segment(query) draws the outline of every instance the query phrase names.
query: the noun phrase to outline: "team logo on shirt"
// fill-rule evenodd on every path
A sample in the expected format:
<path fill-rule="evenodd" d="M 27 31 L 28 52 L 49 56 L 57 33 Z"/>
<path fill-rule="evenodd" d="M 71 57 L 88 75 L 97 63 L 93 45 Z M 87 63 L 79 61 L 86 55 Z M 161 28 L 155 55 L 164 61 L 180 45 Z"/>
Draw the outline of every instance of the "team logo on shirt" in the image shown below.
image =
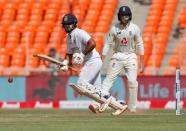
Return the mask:
<path fill-rule="evenodd" d="M 127 46 L 128 45 L 128 41 L 126 37 L 124 37 L 121 41 L 121 45 Z"/>

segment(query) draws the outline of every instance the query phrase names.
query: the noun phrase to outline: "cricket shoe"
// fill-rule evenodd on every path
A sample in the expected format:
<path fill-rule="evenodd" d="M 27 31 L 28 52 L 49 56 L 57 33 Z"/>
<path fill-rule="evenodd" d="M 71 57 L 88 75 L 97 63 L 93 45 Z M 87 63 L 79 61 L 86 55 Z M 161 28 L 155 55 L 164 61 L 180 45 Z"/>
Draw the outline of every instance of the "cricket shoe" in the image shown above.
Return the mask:
<path fill-rule="evenodd" d="M 110 95 L 103 96 L 103 98 L 106 99 L 105 103 L 101 104 L 100 103 L 99 112 L 101 113 L 105 111 L 108 107 L 111 102 L 112 98 Z"/>
<path fill-rule="evenodd" d="M 98 113 L 99 107 L 100 105 L 98 103 L 94 103 L 89 105 L 89 110 L 94 113 Z"/>
<path fill-rule="evenodd" d="M 132 113 L 136 113 L 137 112 L 136 109 L 129 109 L 129 112 Z"/>
<path fill-rule="evenodd" d="M 123 103 L 120 103 L 124 106 L 123 107 L 122 109 L 118 109 L 114 112 L 111 114 L 115 116 L 120 115 L 125 112 L 128 108 L 128 105 L 127 105 Z"/>

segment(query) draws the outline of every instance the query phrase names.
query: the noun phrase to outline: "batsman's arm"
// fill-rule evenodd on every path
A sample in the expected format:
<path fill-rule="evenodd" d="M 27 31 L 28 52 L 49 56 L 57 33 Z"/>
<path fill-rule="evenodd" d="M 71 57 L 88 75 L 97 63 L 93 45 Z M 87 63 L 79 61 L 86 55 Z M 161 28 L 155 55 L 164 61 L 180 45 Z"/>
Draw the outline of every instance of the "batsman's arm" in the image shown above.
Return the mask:
<path fill-rule="evenodd" d="M 65 57 L 65 58 L 68 62 L 68 65 L 71 66 L 72 66 L 72 54 L 68 54 L 68 52 Z"/>
<path fill-rule="evenodd" d="M 94 39 L 90 38 L 87 43 L 85 49 L 82 53 L 85 55 L 86 55 L 92 51 L 96 46 L 96 41 L 95 43 Z"/>

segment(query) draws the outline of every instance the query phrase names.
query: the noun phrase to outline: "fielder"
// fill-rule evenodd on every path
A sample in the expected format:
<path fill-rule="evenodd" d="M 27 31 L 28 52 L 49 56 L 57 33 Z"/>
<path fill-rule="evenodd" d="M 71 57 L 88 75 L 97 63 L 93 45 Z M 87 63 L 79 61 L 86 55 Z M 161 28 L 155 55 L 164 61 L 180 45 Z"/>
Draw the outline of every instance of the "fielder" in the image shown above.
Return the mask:
<path fill-rule="evenodd" d="M 107 74 L 105 79 L 104 79 L 102 87 L 105 93 L 109 94 L 111 88 L 115 79 L 119 76 L 119 75 L 123 68 L 125 72 L 125 74 L 128 80 L 129 96 L 128 100 L 129 110 L 132 112 L 136 112 L 137 96 L 138 89 L 137 74 L 138 65 L 137 58 L 137 54 L 139 54 L 140 58 L 139 68 L 141 73 L 144 71 L 144 48 L 142 39 L 139 27 L 135 24 L 131 22 L 132 18 L 132 13 L 129 7 L 127 6 L 121 6 L 119 9 L 118 13 L 118 17 L 119 23 L 113 26 L 108 34 L 107 39 L 102 52 L 103 59 L 104 59 L 112 45 L 114 52 L 114 53 L 109 64 L 109 66 L 107 70 Z"/>
<path fill-rule="evenodd" d="M 72 14 L 65 14 L 62 20 L 62 26 L 67 34 L 67 51 L 65 60 L 64 60 L 62 65 L 64 65 L 60 67 L 61 70 L 66 71 L 68 70 L 68 65 L 77 64 L 83 64 L 83 66 L 79 74 L 79 77 L 77 83 L 77 87 L 84 89 L 82 90 L 87 90 L 91 92 L 92 92 L 92 94 L 100 96 L 100 98 L 104 98 L 104 100 L 99 108 L 100 112 L 104 111 L 106 107 L 110 104 L 111 100 L 110 94 L 106 95 L 101 92 L 101 85 L 102 87 L 101 80 L 101 75 L 100 70 L 102 66 L 102 62 L 101 58 L 99 54 L 95 49 L 96 45 L 95 41 L 91 38 L 89 34 L 83 30 L 78 28 L 77 25 L 77 18 Z M 91 105 L 90 108 L 92 110 Z"/>

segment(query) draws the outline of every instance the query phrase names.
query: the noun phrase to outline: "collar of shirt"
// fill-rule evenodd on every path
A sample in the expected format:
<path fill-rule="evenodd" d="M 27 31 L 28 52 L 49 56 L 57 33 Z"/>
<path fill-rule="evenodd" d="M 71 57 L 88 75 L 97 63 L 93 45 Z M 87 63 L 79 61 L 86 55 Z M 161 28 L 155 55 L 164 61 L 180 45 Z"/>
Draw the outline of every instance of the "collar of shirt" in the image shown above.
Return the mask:
<path fill-rule="evenodd" d="M 70 35 L 74 34 L 72 33 L 75 32 L 76 29 L 77 31 L 77 26 L 76 28 L 72 30 L 69 34 Z"/>
<path fill-rule="evenodd" d="M 123 26 L 120 22 L 120 27 L 123 29 L 127 29 L 129 27 L 130 23 L 130 21 L 129 21 L 126 26 Z"/>
<path fill-rule="evenodd" d="M 77 28 L 75 28 L 75 29 L 71 31 L 71 32 L 67 34 L 71 40 L 71 36 L 73 35 L 73 31 L 74 33 Z"/>

